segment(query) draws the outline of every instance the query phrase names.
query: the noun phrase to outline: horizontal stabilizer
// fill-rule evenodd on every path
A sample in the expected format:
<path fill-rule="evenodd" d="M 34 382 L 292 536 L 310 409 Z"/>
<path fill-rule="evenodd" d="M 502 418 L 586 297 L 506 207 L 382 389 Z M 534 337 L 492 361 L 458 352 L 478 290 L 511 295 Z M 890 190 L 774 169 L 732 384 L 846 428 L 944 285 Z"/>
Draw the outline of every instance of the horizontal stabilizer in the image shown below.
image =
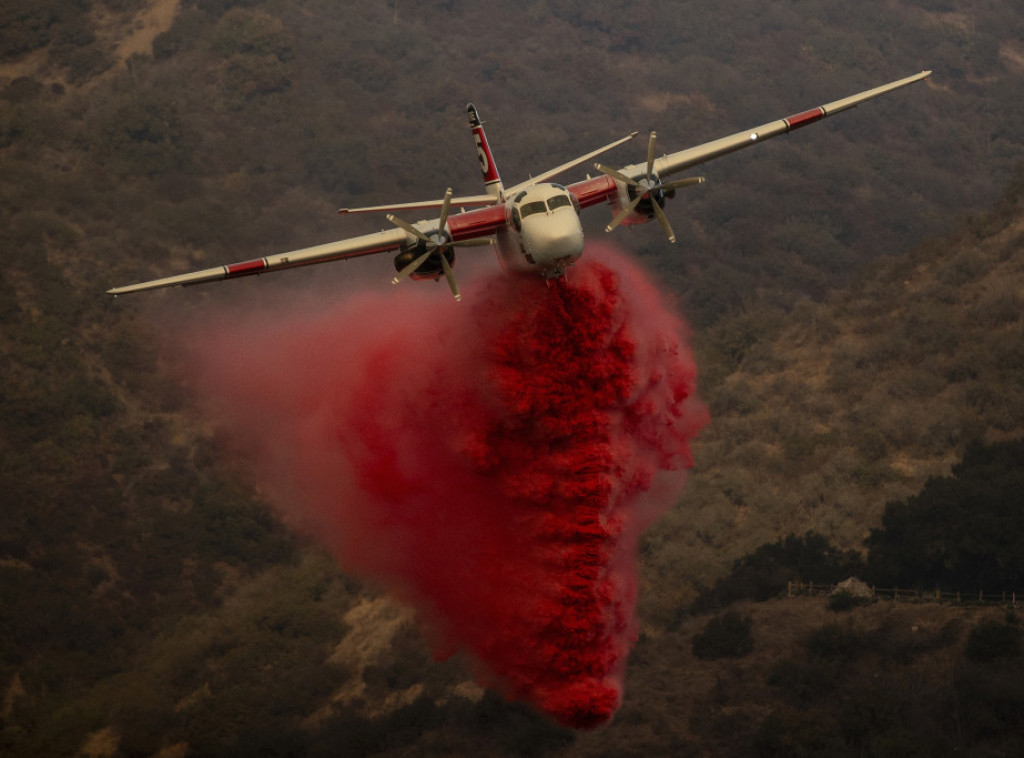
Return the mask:
<path fill-rule="evenodd" d="M 534 185 L 545 182 L 569 169 L 579 165 L 632 139 L 639 133 L 635 131 L 627 136 L 554 168 L 549 170 L 507 189 L 505 195 L 510 195 Z"/>
<path fill-rule="evenodd" d="M 372 213 L 383 212 L 391 213 L 411 210 L 440 209 L 444 204 L 444 199 L 437 200 L 352 208 L 343 208 L 338 210 L 338 214 Z M 450 205 L 456 207 L 473 207 L 493 205 L 499 200 L 493 195 L 480 195 L 461 197 L 454 197 L 450 199 Z"/>

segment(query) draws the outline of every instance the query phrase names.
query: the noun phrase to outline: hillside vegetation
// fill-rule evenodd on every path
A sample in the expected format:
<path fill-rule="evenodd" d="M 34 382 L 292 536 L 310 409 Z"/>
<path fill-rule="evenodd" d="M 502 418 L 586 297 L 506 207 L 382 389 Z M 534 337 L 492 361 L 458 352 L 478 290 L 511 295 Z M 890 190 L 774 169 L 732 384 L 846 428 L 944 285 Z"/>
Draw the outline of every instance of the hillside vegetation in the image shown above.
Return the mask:
<path fill-rule="evenodd" d="M 1018 621 L 994 610 L 874 604 L 840 615 L 819 598 L 737 604 L 728 618 L 694 612 L 693 602 L 757 548 L 815 532 L 836 555 L 864 558 L 883 526 L 899 531 L 890 503 L 913 505 L 929 478 L 950 473 L 972 443 L 998 444 L 1021 436 L 1023 177 L 1012 168 L 1023 156 L 1024 13 L 996 0 L 897 0 L 859 5 L 835 0 L 631 5 L 544 0 L 494 7 L 466 1 L 358 4 L 305 0 L 15 0 L 0 10 L 0 748 L 4 755 L 395 755 L 906 754 L 1019 753 L 1021 695 Z M 346 289 L 351 278 L 385 287 L 392 263 L 382 259 L 112 302 L 101 294 L 109 286 L 341 238 L 379 223 L 336 220 L 336 207 L 478 192 L 478 171 L 462 109 L 468 100 L 480 106 L 505 179 L 512 182 L 633 130 L 655 128 L 664 149 L 692 145 L 926 68 L 937 73 L 923 85 L 700 170 L 710 182 L 682 193 L 668 209 L 681 243 L 670 247 L 654 227 L 618 234 L 675 297 L 695 326 L 703 396 L 712 410 L 685 499 L 643 540 L 640 640 L 630 662 L 626 701 L 615 723 L 598 733 L 571 734 L 473 684 L 469 661 L 432 662 L 411 613 L 349 576 L 278 522 L 245 476 L 219 460 L 219 440 L 163 366 L 157 345 L 185 313 L 201 319 L 206 302 L 288 300 L 305 287 Z M 731 658 L 692 644 L 714 619 L 737 638 Z M 621 147 L 611 162 L 636 162 L 644 146 Z M 608 218 L 594 210 L 589 233 L 598 234 Z"/>
<path fill-rule="evenodd" d="M 789 314 L 759 304 L 697 335 L 703 349 L 704 389 L 714 421 L 702 435 L 695 452 L 699 465 L 690 481 L 688 504 L 669 515 L 665 538 L 674 545 L 671 560 L 686 562 L 688 576 L 699 577 L 711 554 L 741 554 L 778 536 L 814 530 L 844 549 L 859 548 L 889 501 L 918 491 L 929 476 L 947 472 L 970 441 L 995 442 L 1019 437 L 1024 399 L 1020 380 L 1024 342 L 1020 293 L 1024 292 L 1022 174 L 1009 184 L 996 210 L 969 220 L 947 237 L 927 239 L 902 257 L 879 261 L 850 288 L 832 293 L 823 302 L 799 301 Z"/>

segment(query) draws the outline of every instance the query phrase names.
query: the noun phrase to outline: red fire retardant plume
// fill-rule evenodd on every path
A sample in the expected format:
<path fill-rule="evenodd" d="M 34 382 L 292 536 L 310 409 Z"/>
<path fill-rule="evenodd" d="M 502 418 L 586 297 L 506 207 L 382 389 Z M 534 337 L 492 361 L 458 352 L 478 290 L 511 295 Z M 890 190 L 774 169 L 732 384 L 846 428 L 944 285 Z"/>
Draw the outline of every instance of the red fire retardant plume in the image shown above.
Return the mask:
<path fill-rule="evenodd" d="M 690 461 L 689 443 L 708 417 L 695 395 L 695 369 L 682 323 L 633 263 L 607 248 L 592 248 L 561 283 L 495 274 L 462 283 L 468 297 L 456 304 L 431 285 L 413 284 L 347 299 L 315 314 L 259 324 L 234 320 L 195 334 L 197 385 L 252 456 L 263 483 L 286 517 L 326 542 L 346 568 L 369 578 L 417 608 L 439 658 L 463 649 L 478 663 L 481 682 L 527 702 L 571 728 L 590 728 L 609 721 L 621 702 L 626 658 L 635 635 L 636 549 L 639 534 L 678 499 Z"/>

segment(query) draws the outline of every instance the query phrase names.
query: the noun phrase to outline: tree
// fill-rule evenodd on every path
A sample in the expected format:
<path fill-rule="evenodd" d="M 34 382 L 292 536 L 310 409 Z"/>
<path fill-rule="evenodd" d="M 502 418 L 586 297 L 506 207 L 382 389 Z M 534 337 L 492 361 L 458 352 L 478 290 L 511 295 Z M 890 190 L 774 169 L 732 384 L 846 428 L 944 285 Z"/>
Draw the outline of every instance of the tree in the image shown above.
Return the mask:
<path fill-rule="evenodd" d="M 869 574 L 876 582 L 928 589 L 939 587 L 967 591 L 1016 589 L 1024 582 L 1024 509 L 1020 508 L 1020 494 L 1024 485 L 1024 439 L 995 445 L 972 444 L 968 447 L 960 464 L 954 467 L 951 476 L 930 478 L 918 496 L 887 504 L 881 528 L 872 530 L 867 542 Z"/>
<path fill-rule="evenodd" d="M 766 600 L 779 595 L 792 580 L 834 583 L 859 573 L 864 566 L 855 551 L 841 551 L 832 546 L 824 536 L 810 531 L 801 537 L 790 535 L 773 543 L 767 543 L 734 562 L 731 572 L 716 583 L 713 588 L 702 593 L 694 603 L 695 610 L 722 606 L 740 599 Z"/>
<path fill-rule="evenodd" d="M 694 636 L 692 644 L 693 654 L 703 660 L 712 660 L 722 658 L 740 658 L 753 652 L 754 642 L 751 634 L 752 620 L 750 616 L 743 616 L 735 611 L 729 611 L 708 621 L 703 630 Z"/>

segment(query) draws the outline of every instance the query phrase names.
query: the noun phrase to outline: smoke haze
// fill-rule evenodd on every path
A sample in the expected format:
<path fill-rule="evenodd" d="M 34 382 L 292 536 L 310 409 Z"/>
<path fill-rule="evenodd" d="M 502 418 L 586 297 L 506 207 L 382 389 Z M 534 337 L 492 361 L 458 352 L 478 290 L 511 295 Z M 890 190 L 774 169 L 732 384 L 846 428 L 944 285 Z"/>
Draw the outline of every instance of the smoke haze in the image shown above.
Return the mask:
<path fill-rule="evenodd" d="M 369 579 L 415 607 L 438 658 L 463 650 L 477 663 L 480 682 L 525 701 L 570 727 L 589 728 L 608 722 L 621 702 L 625 662 L 635 634 L 636 551 L 638 536 L 679 498 L 690 459 L 689 443 L 708 418 L 696 395 L 696 373 L 683 324 L 636 266 L 610 248 L 592 245 L 564 282 L 549 287 L 541 280 L 491 273 L 463 282 L 464 300 L 456 305 L 431 286 L 409 284 L 346 298 L 310 312 L 242 319 L 222 314 L 189 337 L 189 379 L 210 405 L 210 411 L 252 463 L 261 485 L 290 523 L 323 541 L 346 569 Z"/>

